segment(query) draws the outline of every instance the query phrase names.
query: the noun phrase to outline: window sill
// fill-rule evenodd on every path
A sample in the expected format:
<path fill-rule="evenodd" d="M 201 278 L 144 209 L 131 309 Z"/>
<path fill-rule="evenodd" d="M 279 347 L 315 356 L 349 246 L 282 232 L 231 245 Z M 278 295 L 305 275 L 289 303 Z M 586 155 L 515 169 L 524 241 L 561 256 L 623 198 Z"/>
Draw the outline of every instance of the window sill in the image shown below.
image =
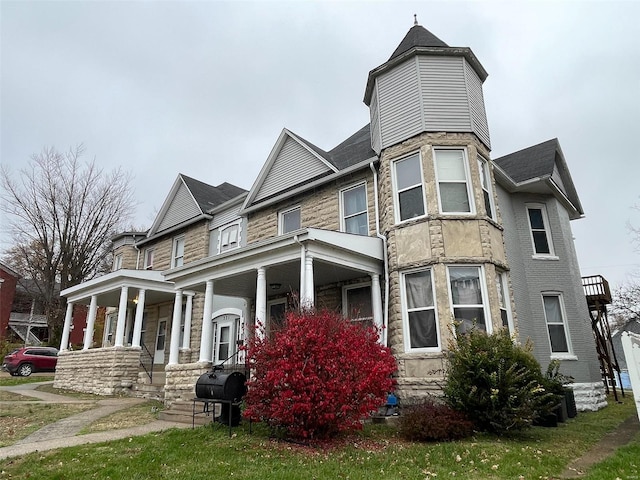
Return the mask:
<path fill-rule="evenodd" d="M 572 361 L 577 361 L 578 357 L 577 356 L 573 354 L 569 354 L 565 353 L 566 354 L 552 354 L 550 357 L 551 360 Z"/>
<path fill-rule="evenodd" d="M 538 255 L 534 254 L 533 256 L 532 254 L 532 259 L 536 260 L 555 261 L 559 261 L 559 257 L 554 255 Z"/>

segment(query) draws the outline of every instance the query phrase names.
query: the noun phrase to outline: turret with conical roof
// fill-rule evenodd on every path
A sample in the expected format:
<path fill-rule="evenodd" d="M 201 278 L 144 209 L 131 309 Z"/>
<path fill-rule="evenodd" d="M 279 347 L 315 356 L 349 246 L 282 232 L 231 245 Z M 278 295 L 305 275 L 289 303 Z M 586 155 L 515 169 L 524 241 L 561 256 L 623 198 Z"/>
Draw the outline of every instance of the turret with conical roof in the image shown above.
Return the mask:
<path fill-rule="evenodd" d="M 482 85 L 488 74 L 468 47 L 451 47 L 431 32 L 416 23 L 408 32 L 387 62 L 369 72 L 364 101 L 370 107 L 372 147 L 378 154 L 381 150 L 423 132 L 472 132 L 490 149 L 490 140 L 482 90 Z"/>

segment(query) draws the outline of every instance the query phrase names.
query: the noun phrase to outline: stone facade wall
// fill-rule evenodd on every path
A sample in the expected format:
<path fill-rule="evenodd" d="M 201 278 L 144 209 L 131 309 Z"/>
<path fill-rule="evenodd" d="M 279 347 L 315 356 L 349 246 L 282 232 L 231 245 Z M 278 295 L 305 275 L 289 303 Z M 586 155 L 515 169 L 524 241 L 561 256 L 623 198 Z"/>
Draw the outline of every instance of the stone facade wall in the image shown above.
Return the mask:
<path fill-rule="evenodd" d="M 347 176 L 299 196 L 288 199 L 284 202 L 262 209 L 249 215 L 247 229 L 247 243 L 251 243 L 278 235 L 278 212 L 300 204 L 301 214 L 301 228 L 309 227 L 337 231 L 341 230 L 340 191 L 366 181 L 369 230 L 370 235 L 375 235 L 375 198 L 372 172 L 367 168 L 348 176 Z"/>
<path fill-rule="evenodd" d="M 447 265 L 467 265 L 482 266 L 484 270 L 486 295 L 491 316 L 488 320 L 496 330 L 502 326 L 496 284 L 496 275 L 501 271 L 508 271 L 499 212 L 495 215 L 496 221 L 486 217 L 477 155 L 490 159 L 488 150 L 472 133 L 423 133 L 384 150 L 381 155 L 379 170 L 380 214 L 381 230 L 387 237 L 388 245 L 387 249 L 390 287 L 388 342 L 398 362 L 398 392 L 403 401 L 414 400 L 438 391 L 444 376 L 444 355 L 440 352 L 413 352 L 405 347 L 405 334 L 403 325 L 401 273 L 417 269 L 431 268 L 435 294 L 434 300 L 438 321 L 440 350 L 444 351 L 453 337 L 453 313 L 450 305 Z M 447 215 L 439 212 L 433 147 L 456 146 L 466 149 L 471 189 L 476 211 L 475 215 Z M 424 179 L 423 190 L 426 200 L 427 216 L 396 224 L 394 205 L 395 200 L 392 177 L 392 161 L 419 151 Z M 496 190 L 494 186 L 494 204 L 497 205 Z"/>
<path fill-rule="evenodd" d="M 118 255 L 122 255 L 122 269 L 136 269 L 137 267 L 138 252 L 133 245 L 126 244 L 118 247 L 113 251 L 114 257 Z"/>
<path fill-rule="evenodd" d="M 576 383 L 567 385 L 574 391 L 576 403 L 576 407 L 578 411 L 597 411 L 607 406 L 606 394 L 604 386 L 602 382 L 595 382 L 591 383 Z"/>
<path fill-rule="evenodd" d="M 197 362 L 195 363 L 168 365 L 165 368 L 166 375 L 165 394 L 165 404 L 169 409 L 175 401 L 189 401 L 193 399 L 195 395 L 195 386 L 199 377 L 211 369 L 211 362 Z"/>
<path fill-rule="evenodd" d="M 117 395 L 129 392 L 133 384 L 137 382 L 140 365 L 140 349 L 129 347 L 111 347 L 104 348 L 74 351 L 60 351 L 54 381 L 54 387 L 101 395 Z"/>
<path fill-rule="evenodd" d="M 166 270 L 171 268 L 171 264 L 173 249 L 173 242 L 175 238 L 184 235 L 185 239 L 184 254 L 184 264 L 192 262 L 208 256 L 209 252 L 209 233 L 208 222 L 204 220 L 186 228 L 161 237 L 156 240 L 144 245 L 141 249 L 143 253 L 147 250 L 153 248 L 154 252 L 153 270 Z M 143 268 L 143 264 L 144 258 L 141 253 L 140 268 Z"/>

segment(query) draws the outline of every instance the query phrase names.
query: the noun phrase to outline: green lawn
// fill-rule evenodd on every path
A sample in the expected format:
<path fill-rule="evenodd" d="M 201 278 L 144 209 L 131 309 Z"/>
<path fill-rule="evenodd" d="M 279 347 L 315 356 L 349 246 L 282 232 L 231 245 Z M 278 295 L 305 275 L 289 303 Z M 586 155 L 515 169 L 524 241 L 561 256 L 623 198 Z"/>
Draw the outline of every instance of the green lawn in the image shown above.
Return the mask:
<path fill-rule="evenodd" d="M 226 428 L 206 426 L 190 430 L 175 430 L 112 442 L 37 453 L 0 462 L 0 471 L 4 472 L 4 478 L 31 478 L 54 479 L 80 478 L 111 479 L 209 479 L 213 478 L 254 479 L 433 479 L 452 478 L 475 479 L 524 479 L 557 478 L 571 460 L 583 454 L 606 433 L 636 411 L 633 401 L 629 398 L 622 404 L 610 403 L 610 407 L 594 413 L 584 413 L 557 428 L 549 429 L 537 427 L 516 436 L 502 437 L 480 435 L 464 441 L 438 444 L 420 444 L 401 441 L 390 427 L 368 425 L 364 432 L 341 440 L 331 447 L 313 448 L 269 439 L 266 430 L 258 425 L 250 435 L 246 426 L 235 429 L 233 438 L 229 438 Z M 619 451 L 614 460 L 621 479 L 634 478 L 640 456 L 640 438 L 631 445 Z M 588 479 L 617 478 L 607 473 L 594 471 Z M 629 466 L 632 458 L 636 466 Z"/>

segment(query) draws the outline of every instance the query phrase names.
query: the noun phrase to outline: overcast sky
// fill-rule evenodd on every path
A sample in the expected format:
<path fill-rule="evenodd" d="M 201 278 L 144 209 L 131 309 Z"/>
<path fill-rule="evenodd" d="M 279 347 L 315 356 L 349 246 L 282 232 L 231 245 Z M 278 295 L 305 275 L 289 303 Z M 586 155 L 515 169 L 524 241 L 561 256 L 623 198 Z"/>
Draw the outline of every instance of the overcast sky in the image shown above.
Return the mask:
<path fill-rule="evenodd" d="M 1 161 L 15 172 L 46 145 L 62 151 L 81 142 L 106 170 L 121 166 L 131 171 L 139 207 L 133 225 L 148 228 L 179 172 L 216 186 L 225 181 L 249 189 L 284 126 L 327 151 L 369 122 L 368 110 L 362 101 L 368 72 L 386 61 L 413 24 L 414 12 L 420 24 L 451 46 L 470 47 L 488 72 L 484 90 L 494 158 L 557 137 L 563 150 L 587 216 L 572 223 L 583 275 L 602 274 L 616 286 L 640 271 L 640 258 L 627 227 L 629 221 L 640 228 L 640 212 L 632 208 L 640 202 L 640 38 L 638 27 L 640 2 L 317 2 L 111 1 L 34 2 L 0 1 Z M 7 219 L 2 217 L 0 248 L 9 248 Z"/>

